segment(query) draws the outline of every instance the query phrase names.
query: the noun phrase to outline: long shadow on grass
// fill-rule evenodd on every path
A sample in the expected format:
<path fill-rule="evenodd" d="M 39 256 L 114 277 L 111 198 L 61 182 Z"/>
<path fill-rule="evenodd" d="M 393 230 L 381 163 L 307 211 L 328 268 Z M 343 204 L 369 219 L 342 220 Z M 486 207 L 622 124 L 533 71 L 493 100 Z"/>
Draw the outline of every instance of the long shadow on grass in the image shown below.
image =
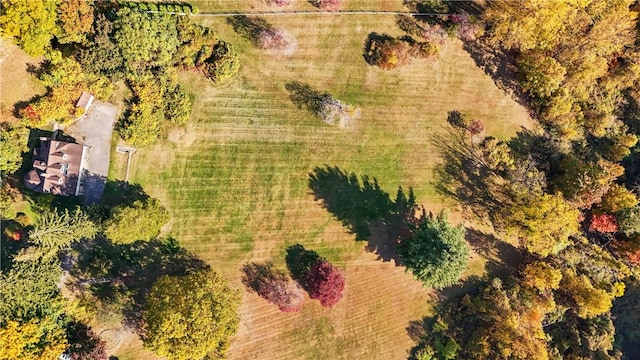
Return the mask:
<path fill-rule="evenodd" d="M 305 249 L 303 245 L 299 244 L 294 244 L 296 245 L 289 246 L 286 251 L 287 253 L 285 259 L 286 264 L 291 276 L 303 289 L 307 290 L 306 285 L 306 276 L 310 268 L 321 259 L 320 255 L 314 251 Z"/>
<path fill-rule="evenodd" d="M 368 240 L 367 249 L 377 254 L 380 260 L 387 261 L 394 260 L 398 266 L 400 261 L 395 251 L 399 238 L 407 230 L 406 221 L 414 216 L 416 205 L 412 188 L 406 196 L 402 188 L 398 189 L 396 200 L 392 200 L 389 194 L 381 189 L 376 179 L 370 179 L 367 175 L 359 177 L 354 173 L 349 173 L 336 167 L 325 166 L 316 168 L 309 174 L 309 187 L 313 193 L 316 201 L 321 201 L 322 206 L 335 216 L 346 227 L 356 236 L 356 240 Z"/>
<path fill-rule="evenodd" d="M 248 40 L 255 46 L 259 46 L 261 34 L 266 30 L 272 29 L 272 25 L 268 23 L 266 19 L 259 17 L 250 17 L 243 15 L 235 15 L 227 18 L 227 23 L 232 26 L 235 32 Z"/>
<path fill-rule="evenodd" d="M 471 142 L 470 138 L 463 128 L 450 127 L 433 135 L 431 140 L 437 149 L 443 161 L 435 167 L 436 176 L 434 183 L 437 192 L 454 199 L 464 206 L 465 211 L 469 211 L 479 218 L 492 220 L 493 216 L 502 205 L 505 197 L 498 175 L 485 162 L 481 148 Z"/>
<path fill-rule="evenodd" d="M 329 93 L 323 93 L 311 86 L 311 85 L 296 81 L 291 81 L 285 84 L 285 88 L 289 93 L 291 101 L 300 109 L 305 109 L 316 116 L 320 116 L 324 105 L 328 98 L 332 98 Z"/>
<path fill-rule="evenodd" d="M 70 273 L 76 281 L 71 285 L 80 290 L 86 290 L 101 303 L 119 310 L 124 316 L 127 325 L 139 330 L 142 306 L 146 295 L 156 280 L 160 277 L 166 275 L 179 276 L 209 268 L 209 265 L 180 246 L 175 239 L 170 238 L 165 240 L 141 241 L 130 244 L 115 244 L 105 239 L 97 239 L 92 242 L 78 244 L 73 250 L 78 258 Z"/>

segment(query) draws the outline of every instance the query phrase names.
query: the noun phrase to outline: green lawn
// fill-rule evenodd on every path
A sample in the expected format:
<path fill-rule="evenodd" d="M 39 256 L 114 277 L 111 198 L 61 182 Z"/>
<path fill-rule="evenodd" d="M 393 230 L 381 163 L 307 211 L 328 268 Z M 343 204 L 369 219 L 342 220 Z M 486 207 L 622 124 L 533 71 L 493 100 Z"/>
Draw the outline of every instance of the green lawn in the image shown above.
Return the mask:
<path fill-rule="evenodd" d="M 527 112 L 499 90 L 455 40 L 445 44 L 436 60 L 418 62 L 399 70 L 385 72 L 366 65 L 361 50 L 370 31 L 400 35 L 392 17 L 370 16 L 292 16 L 267 18 L 276 26 L 285 28 L 297 38 L 298 48 L 291 58 L 269 56 L 235 34 L 222 18 L 202 19 L 240 50 L 242 66 L 240 75 L 229 84 L 216 88 L 195 74 L 181 74 L 181 82 L 196 96 L 191 122 L 182 129 L 167 129 L 169 139 L 135 154 L 130 181 L 142 184 L 147 192 L 160 198 L 174 216 L 167 232 L 211 264 L 240 288 L 240 268 L 244 262 L 270 260 L 283 267 L 286 246 L 298 243 L 325 256 L 345 271 L 348 285 L 344 300 L 330 311 L 308 301 L 300 314 L 282 314 L 252 294 L 244 293 L 240 330 L 228 355 L 234 359 L 252 358 L 331 359 L 403 359 L 413 343 L 406 331 L 409 321 L 418 319 L 430 311 L 430 294 L 399 267 L 375 259 L 345 228 L 315 201 L 308 187 L 308 173 L 316 166 L 329 165 L 377 179 L 382 189 L 394 197 L 398 186 L 414 188 L 418 201 L 432 211 L 448 206 L 434 191 L 432 169 L 438 159 L 429 140 L 432 133 L 446 124 L 447 111 L 458 110 L 484 121 L 488 134 L 506 137 L 529 123 Z M 351 127 L 344 129 L 328 125 L 292 104 L 284 85 L 294 79 L 362 108 L 362 117 Z M 226 9 L 231 2 L 210 1 L 198 6 L 207 10 Z M 111 174 L 123 174 L 122 161 L 116 161 Z M 387 10 L 394 7 L 381 0 L 374 5 Z M 353 1 L 350 5 L 362 7 L 363 2 Z"/>

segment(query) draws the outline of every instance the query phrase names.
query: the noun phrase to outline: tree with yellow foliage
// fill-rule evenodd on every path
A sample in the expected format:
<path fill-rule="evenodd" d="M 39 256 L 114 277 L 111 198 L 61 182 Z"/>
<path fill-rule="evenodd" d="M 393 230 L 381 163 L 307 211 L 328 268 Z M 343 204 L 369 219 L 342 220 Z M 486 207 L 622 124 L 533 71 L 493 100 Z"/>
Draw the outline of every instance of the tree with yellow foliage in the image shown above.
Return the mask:
<path fill-rule="evenodd" d="M 626 209 L 634 207 L 638 204 L 638 200 L 635 194 L 629 190 L 623 185 L 617 184 L 613 184 L 609 189 L 607 193 L 603 196 L 602 200 L 598 206 L 601 210 L 607 213 L 616 213 Z"/>
<path fill-rule="evenodd" d="M 28 54 L 32 56 L 39 56 L 44 54 L 46 49 L 51 47 L 50 41 L 54 35 L 58 33 L 58 27 L 56 23 L 57 18 L 56 9 L 61 0 L 3 0 L 1 7 L 2 11 L 0 17 L 0 30 L 3 35 L 13 37 L 14 41 Z"/>
<path fill-rule="evenodd" d="M 59 324 L 49 318 L 35 319 L 22 323 L 15 321 L 8 321 L 4 326 L 0 328 L 0 360 L 30 360 L 34 359 L 47 360 L 57 360 L 60 355 L 67 349 L 67 343 L 64 330 Z"/>
<path fill-rule="evenodd" d="M 521 246 L 531 253 L 545 257 L 558 252 L 570 244 L 569 237 L 578 232 L 578 220 L 579 212 L 565 201 L 561 194 L 530 195 L 517 200 L 511 205 L 505 205 L 501 210 L 501 224 L 507 233 L 518 237 Z"/>
<path fill-rule="evenodd" d="M 239 300 L 237 292 L 229 288 L 225 279 L 212 270 L 206 270 L 183 276 L 164 276 L 157 280 L 146 299 L 146 309 L 143 315 L 147 328 L 146 336 L 144 340 L 145 345 L 153 350 L 159 355 L 172 360 L 213 359 L 223 358 L 229 345 L 230 338 L 237 331 L 238 323 L 237 311 Z"/>

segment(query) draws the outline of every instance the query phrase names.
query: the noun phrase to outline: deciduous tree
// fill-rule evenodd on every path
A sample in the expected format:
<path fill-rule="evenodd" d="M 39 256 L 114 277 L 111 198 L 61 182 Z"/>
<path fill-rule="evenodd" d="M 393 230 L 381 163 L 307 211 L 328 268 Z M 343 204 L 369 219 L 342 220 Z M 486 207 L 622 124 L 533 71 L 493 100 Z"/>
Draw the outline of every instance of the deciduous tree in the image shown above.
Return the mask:
<path fill-rule="evenodd" d="M 58 0 L 7 0 L 2 2 L 2 12 L 0 16 L 0 27 L 2 34 L 12 37 L 19 46 L 28 54 L 32 56 L 39 56 L 44 54 L 46 49 L 50 47 L 50 40 L 59 31 L 56 23 L 57 17 L 56 9 L 60 1 Z"/>
<path fill-rule="evenodd" d="M 61 326 L 51 319 L 47 318 L 43 319 L 35 319 L 22 323 L 11 320 L 7 321 L 0 329 L 0 360 L 30 360 L 34 359 L 49 360 L 57 360 L 67 347 L 67 343 L 64 332 Z"/>
<path fill-rule="evenodd" d="M 345 285 L 345 279 L 342 272 L 325 259 L 321 259 L 311 266 L 306 276 L 305 283 L 305 287 L 312 299 L 318 299 L 323 307 L 332 307 L 338 303 L 342 297 L 342 293 Z"/>
<path fill-rule="evenodd" d="M 452 226 L 446 219 L 446 213 L 442 212 L 435 217 L 426 215 L 415 225 L 409 224 L 411 235 L 401 241 L 397 249 L 403 263 L 412 274 L 427 287 L 433 287 L 440 289 L 455 284 L 467 266 L 470 250 L 465 240 L 465 230 L 462 225 Z"/>
<path fill-rule="evenodd" d="M 94 11 L 92 2 L 80 0 L 65 0 L 59 5 L 57 10 L 59 23 L 61 31 L 57 38 L 61 43 L 69 43 L 74 42 L 81 43 L 86 40 L 86 35 L 91 31 L 94 18 Z"/>
<path fill-rule="evenodd" d="M 12 126 L 7 123 L 0 123 L 0 176 L 2 176 L 13 173 L 19 169 L 22 162 L 22 154 L 28 150 L 27 145 L 28 136 L 26 128 L 19 126 Z"/>
<path fill-rule="evenodd" d="M 589 231 L 593 232 L 606 233 L 614 233 L 618 231 L 618 228 L 615 217 L 612 215 L 604 213 L 606 214 L 594 214 L 591 218 L 589 225 Z"/>
<path fill-rule="evenodd" d="M 169 212 L 155 199 L 149 199 L 145 200 L 139 200 L 130 205 L 123 205 L 114 208 L 109 219 L 105 222 L 105 235 L 114 242 L 122 244 L 132 243 L 138 240 L 151 240 L 158 236 L 161 228 L 169 219 Z"/>
<path fill-rule="evenodd" d="M 192 274 L 181 276 L 164 276 L 156 281 L 146 299 L 145 311 L 143 315 L 147 330 L 144 340 L 145 345 L 155 351 L 158 355 L 177 360 L 200 359 L 223 359 L 231 338 L 237 330 L 238 324 L 237 309 L 240 301 L 237 292 L 229 288 L 226 281 L 214 271 L 200 271 Z"/>
<path fill-rule="evenodd" d="M 638 200 L 635 194 L 629 190 L 624 185 L 616 184 L 612 184 L 607 193 L 603 196 L 602 200 L 598 206 L 602 211 L 610 213 L 616 213 L 635 206 L 638 205 Z"/>
<path fill-rule="evenodd" d="M 517 236 L 521 244 L 527 251 L 544 257 L 558 252 L 569 244 L 569 236 L 578 233 L 578 220 L 579 212 L 565 201 L 561 194 L 554 194 L 532 195 L 516 200 L 514 204 L 502 207 L 501 221 L 507 233 Z"/>
<path fill-rule="evenodd" d="M 284 272 L 274 269 L 272 263 L 261 264 L 255 263 L 248 263 L 243 266 L 243 275 L 242 282 L 261 297 L 270 302 L 278 306 L 281 311 L 286 312 L 295 312 L 301 310 L 304 297 L 301 288 L 284 273 Z"/>

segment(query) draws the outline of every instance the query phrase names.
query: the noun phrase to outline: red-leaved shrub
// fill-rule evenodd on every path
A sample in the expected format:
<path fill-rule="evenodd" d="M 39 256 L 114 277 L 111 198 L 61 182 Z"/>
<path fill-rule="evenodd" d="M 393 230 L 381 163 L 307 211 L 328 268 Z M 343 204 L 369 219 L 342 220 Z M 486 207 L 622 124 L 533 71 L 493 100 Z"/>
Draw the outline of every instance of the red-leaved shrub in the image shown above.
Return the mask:
<path fill-rule="evenodd" d="M 345 280 L 343 274 L 329 262 L 323 259 L 315 263 L 309 270 L 306 277 L 306 289 L 312 299 L 318 299 L 323 307 L 333 307 L 341 299 L 345 284 Z"/>

